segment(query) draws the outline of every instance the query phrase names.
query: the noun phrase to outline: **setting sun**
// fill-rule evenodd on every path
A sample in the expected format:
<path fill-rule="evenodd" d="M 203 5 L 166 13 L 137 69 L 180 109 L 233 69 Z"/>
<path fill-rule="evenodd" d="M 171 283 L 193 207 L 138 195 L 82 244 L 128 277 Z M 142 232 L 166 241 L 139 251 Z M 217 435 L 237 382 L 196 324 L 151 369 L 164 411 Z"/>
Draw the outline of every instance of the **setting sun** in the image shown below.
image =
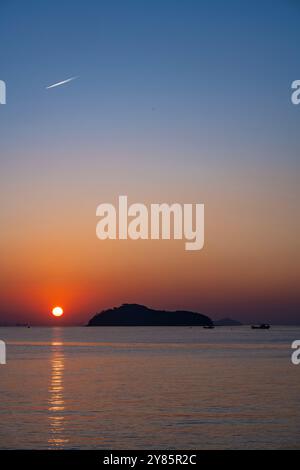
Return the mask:
<path fill-rule="evenodd" d="M 58 307 L 53 308 L 52 313 L 54 316 L 59 317 L 63 315 L 63 309 L 61 307 L 57 306 Z"/>

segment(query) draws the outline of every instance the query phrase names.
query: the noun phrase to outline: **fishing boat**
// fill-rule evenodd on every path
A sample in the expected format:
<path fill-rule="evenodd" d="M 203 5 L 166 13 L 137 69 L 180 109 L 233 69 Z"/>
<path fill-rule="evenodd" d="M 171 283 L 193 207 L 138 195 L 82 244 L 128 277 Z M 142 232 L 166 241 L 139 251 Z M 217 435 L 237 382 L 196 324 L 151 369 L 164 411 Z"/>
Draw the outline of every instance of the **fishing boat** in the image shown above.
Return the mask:
<path fill-rule="evenodd" d="M 251 328 L 254 329 L 270 329 L 270 325 L 268 324 L 261 324 L 259 325 L 252 325 Z"/>

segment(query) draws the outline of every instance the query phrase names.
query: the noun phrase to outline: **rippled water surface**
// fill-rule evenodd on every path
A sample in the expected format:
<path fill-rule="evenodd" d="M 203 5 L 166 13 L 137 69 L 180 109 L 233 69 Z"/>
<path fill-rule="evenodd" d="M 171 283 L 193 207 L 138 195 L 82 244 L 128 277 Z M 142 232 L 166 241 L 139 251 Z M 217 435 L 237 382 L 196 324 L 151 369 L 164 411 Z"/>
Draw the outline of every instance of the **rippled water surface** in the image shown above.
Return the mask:
<path fill-rule="evenodd" d="M 0 445 L 1 449 L 50 448 L 85 449 L 144 449 L 279 448 L 300 448 L 300 366 L 291 365 L 291 342 L 300 338 L 300 328 L 277 326 L 268 331 L 255 331 L 248 327 L 220 328 L 205 330 L 199 327 L 147 328 L 0 328 L 0 338 L 7 343 L 7 365 L 0 365 Z"/>

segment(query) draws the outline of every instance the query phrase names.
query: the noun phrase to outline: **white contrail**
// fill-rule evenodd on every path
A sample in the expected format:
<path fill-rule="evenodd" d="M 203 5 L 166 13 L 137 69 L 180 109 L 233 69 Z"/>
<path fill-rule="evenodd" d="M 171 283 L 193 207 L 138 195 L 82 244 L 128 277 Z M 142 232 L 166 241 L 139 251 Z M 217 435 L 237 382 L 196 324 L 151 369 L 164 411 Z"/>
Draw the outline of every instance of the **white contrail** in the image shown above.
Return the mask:
<path fill-rule="evenodd" d="M 67 83 L 74 80 L 79 77 L 72 77 L 70 78 L 69 78 L 60 82 L 58 82 L 54 84 L 47 86 L 46 89 L 50 89 Z"/>

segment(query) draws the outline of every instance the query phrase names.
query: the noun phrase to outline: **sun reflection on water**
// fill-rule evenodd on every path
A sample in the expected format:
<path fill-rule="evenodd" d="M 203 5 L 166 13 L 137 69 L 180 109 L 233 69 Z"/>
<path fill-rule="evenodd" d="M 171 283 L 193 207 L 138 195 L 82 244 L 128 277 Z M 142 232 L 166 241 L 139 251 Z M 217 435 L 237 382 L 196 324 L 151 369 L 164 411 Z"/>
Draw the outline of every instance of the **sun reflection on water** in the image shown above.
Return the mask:
<path fill-rule="evenodd" d="M 48 441 L 49 447 L 62 448 L 70 441 L 65 436 L 65 411 L 64 388 L 64 352 L 63 343 L 58 341 L 53 341 L 52 346 L 53 350 L 51 358 L 51 373 L 49 389 L 48 409 L 49 415 L 50 435 Z"/>

